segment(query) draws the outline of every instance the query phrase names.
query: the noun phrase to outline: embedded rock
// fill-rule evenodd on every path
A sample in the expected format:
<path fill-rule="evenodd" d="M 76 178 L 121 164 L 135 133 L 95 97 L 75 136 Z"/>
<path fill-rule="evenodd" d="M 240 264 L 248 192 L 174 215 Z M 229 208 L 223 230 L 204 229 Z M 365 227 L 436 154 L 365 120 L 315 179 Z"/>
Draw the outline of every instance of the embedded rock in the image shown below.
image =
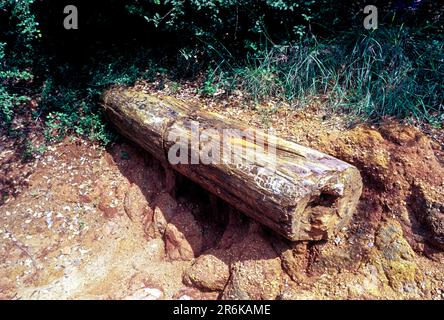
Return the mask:
<path fill-rule="evenodd" d="M 206 291 L 222 291 L 228 281 L 230 274 L 228 265 L 223 261 L 214 255 L 210 254 L 203 254 L 194 263 L 185 273 L 183 279 L 184 283 L 190 286 L 194 286 Z"/>

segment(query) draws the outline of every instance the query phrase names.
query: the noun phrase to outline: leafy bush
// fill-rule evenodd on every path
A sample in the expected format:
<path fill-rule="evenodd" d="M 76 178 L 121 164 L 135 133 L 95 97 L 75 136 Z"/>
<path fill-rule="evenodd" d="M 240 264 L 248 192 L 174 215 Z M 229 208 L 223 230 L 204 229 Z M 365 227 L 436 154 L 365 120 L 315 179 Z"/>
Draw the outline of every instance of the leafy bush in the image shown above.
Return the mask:
<path fill-rule="evenodd" d="M 18 85 L 23 83 L 28 84 L 33 78 L 30 68 L 34 54 L 33 43 L 40 35 L 35 18 L 31 11 L 30 7 L 34 0 L 13 1 L 15 0 L 5 0 L 0 5 L 0 11 L 10 12 L 2 25 L 7 26 L 9 31 L 5 32 L 0 39 L 0 115 L 1 125 L 8 126 L 11 122 L 14 116 L 15 110 L 31 98 L 22 90 L 14 90 Z"/>

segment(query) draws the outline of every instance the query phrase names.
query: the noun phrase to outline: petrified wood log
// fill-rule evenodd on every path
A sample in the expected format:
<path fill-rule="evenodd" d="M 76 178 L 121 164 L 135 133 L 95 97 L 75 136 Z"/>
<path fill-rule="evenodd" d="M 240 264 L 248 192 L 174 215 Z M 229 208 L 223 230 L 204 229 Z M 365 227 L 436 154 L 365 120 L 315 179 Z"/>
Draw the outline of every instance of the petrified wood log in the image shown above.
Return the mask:
<path fill-rule="evenodd" d="M 326 239 L 349 223 L 362 191 L 362 181 L 359 171 L 353 166 L 323 153 L 248 127 L 215 113 L 205 111 L 170 97 L 156 97 L 133 89 L 113 88 L 103 94 L 103 106 L 107 117 L 122 134 L 139 145 L 157 158 L 246 214 L 291 240 L 317 240 Z"/>

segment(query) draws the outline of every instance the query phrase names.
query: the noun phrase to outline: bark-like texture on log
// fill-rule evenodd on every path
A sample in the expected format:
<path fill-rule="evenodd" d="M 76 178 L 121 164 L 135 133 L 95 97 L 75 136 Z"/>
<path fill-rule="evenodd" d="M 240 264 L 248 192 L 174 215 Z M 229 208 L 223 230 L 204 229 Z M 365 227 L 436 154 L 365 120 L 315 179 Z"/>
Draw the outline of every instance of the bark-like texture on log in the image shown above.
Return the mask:
<path fill-rule="evenodd" d="M 142 147 L 167 165 L 170 148 L 181 143 L 192 153 L 197 152 L 201 155 L 217 142 L 221 150 L 231 150 L 231 155 L 240 156 L 246 165 L 236 165 L 229 161 L 220 161 L 216 163 L 180 164 L 170 165 L 176 170 L 202 186 L 246 214 L 291 240 L 316 240 L 327 239 L 338 230 L 346 226 L 350 221 L 362 191 L 362 180 L 359 172 L 354 166 L 320 152 L 253 129 L 214 113 L 207 112 L 171 97 L 159 98 L 133 89 L 121 88 L 113 88 L 103 94 L 103 105 L 107 118 L 122 134 Z M 192 123 L 198 123 L 200 134 L 205 130 L 206 138 L 194 145 L 191 136 Z M 246 136 L 238 135 L 235 131 L 227 140 L 224 136 L 223 129 L 245 130 Z M 268 145 L 276 144 L 276 158 L 270 157 Z M 178 142 L 173 137 L 187 137 Z M 236 153 L 240 147 L 244 148 L 242 154 Z M 228 159 L 221 155 L 221 160 Z"/>

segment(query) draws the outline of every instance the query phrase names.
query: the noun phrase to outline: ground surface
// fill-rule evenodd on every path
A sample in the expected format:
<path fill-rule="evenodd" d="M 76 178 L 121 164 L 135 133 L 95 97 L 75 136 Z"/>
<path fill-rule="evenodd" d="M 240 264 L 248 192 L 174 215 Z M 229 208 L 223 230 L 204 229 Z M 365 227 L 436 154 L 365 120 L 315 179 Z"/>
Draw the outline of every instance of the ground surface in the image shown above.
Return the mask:
<path fill-rule="evenodd" d="M 349 123 L 322 107 L 320 102 L 298 111 L 282 105 L 276 109 L 273 103 L 256 106 L 255 110 L 240 107 L 236 100 L 220 99 L 216 102 L 202 101 L 206 107 L 261 128 L 273 128 L 278 134 L 301 144 L 321 150 L 357 166 L 364 178 L 364 192 L 351 226 L 326 243 L 291 243 L 277 236 L 207 194 L 189 181 L 181 181 L 174 197 L 166 192 L 166 175 L 163 169 L 152 157 L 126 141 L 119 141 L 105 150 L 79 139 L 67 139 L 50 147 L 44 154 L 29 160 L 23 160 L 22 140 L 2 136 L 0 146 L 0 299 L 68 298 L 129 299 L 308 299 L 384 299 L 389 298 L 444 299 L 444 141 L 442 131 L 428 129 L 426 134 L 411 126 L 392 121 L 373 127 L 361 125 L 349 129 Z M 182 90 L 185 100 L 199 102 Z M 140 85 L 141 90 L 154 91 L 152 86 Z"/>

